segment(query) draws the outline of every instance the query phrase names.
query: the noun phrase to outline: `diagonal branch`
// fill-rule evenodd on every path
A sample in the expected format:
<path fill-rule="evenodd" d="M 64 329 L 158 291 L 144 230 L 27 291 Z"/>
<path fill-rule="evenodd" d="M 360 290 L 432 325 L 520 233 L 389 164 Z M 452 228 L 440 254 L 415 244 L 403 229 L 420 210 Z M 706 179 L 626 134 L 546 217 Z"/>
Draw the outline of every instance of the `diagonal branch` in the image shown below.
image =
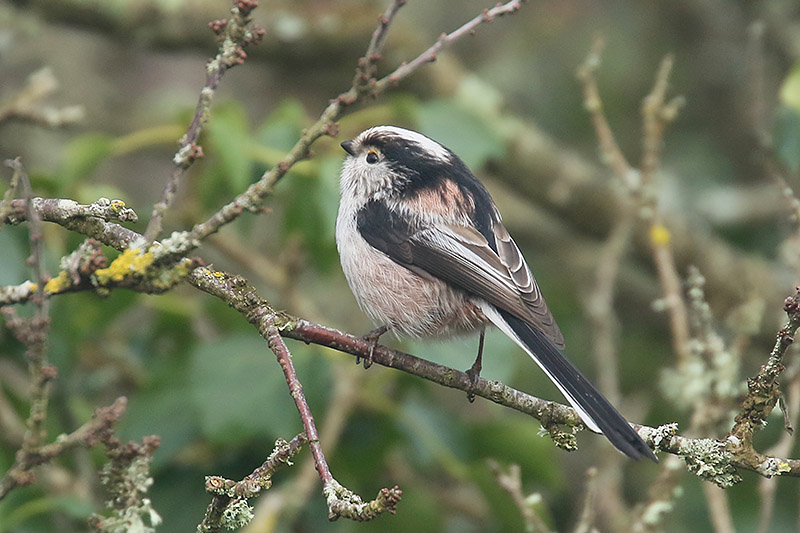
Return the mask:
<path fill-rule="evenodd" d="M 307 128 L 301 137 L 281 161 L 264 173 L 261 178 L 204 222 L 196 224 L 190 231 L 178 233 L 161 243 L 165 245 L 159 253 L 163 259 L 178 257 L 198 247 L 200 242 L 240 216 L 245 211 L 257 211 L 264 199 L 272 193 L 274 187 L 296 163 L 309 157 L 310 148 L 322 135 L 334 136 L 339 132 L 335 122 L 343 115 L 346 108 L 369 97 L 378 96 L 412 74 L 423 65 L 434 61 L 438 52 L 444 47 L 467 35 L 473 34 L 477 27 L 505 14 L 515 13 L 521 6 L 523 0 L 514 0 L 487 10 L 448 34 L 444 34 L 430 47 L 414 59 L 402 64 L 391 73 L 378 80 L 359 81 L 358 75 L 353 86 L 331 101 L 314 124 Z M 372 57 L 378 55 L 384 39 L 379 36 L 368 50 Z M 378 31 L 381 36 L 386 31 L 392 19 L 383 16 Z M 387 12 L 393 15 L 392 6 L 400 7 L 403 3 L 395 2 Z"/>
<path fill-rule="evenodd" d="M 87 422 L 71 433 L 59 436 L 56 440 L 51 443 L 38 447 L 33 454 L 21 454 L 16 457 L 15 462 L 6 474 L 0 481 L 0 501 L 11 491 L 18 486 L 27 485 L 34 481 L 32 470 L 36 466 L 44 464 L 57 457 L 63 456 L 65 452 L 78 447 L 91 447 L 113 431 L 113 426 L 124 414 L 127 403 L 126 397 L 120 397 L 110 406 L 97 409 L 91 420 Z"/>
<path fill-rule="evenodd" d="M 403 492 L 396 486 L 390 489 L 384 488 L 380 490 L 377 498 L 369 502 L 365 502 L 357 495 L 337 482 L 332 474 L 322 451 L 315 423 L 294 367 L 291 354 L 282 337 L 283 331 L 287 324 L 287 315 L 276 311 L 264 300 L 260 298 L 253 287 L 242 277 L 229 275 L 209 268 L 202 267 L 194 270 L 187 279 L 198 288 L 221 299 L 243 315 L 259 332 L 275 355 L 284 373 L 289 390 L 300 415 L 317 470 L 323 485 L 323 492 L 327 500 L 330 520 L 335 520 L 342 517 L 358 521 L 367 521 L 376 518 L 385 512 L 394 513 Z"/>
<path fill-rule="evenodd" d="M 203 153 L 197 142 L 208 121 L 212 102 L 220 81 L 227 70 L 243 63 L 246 57 L 245 48 L 262 40 L 264 35 L 264 29 L 249 26 L 252 20 L 251 13 L 258 5 L 257 0 L 234 0 L 229 20 L 218 20 L 209 24 L 212 30 L 222 37 L 217 55 L 209 61 L 206 67 L 206 82 L 201 90 L 193 118 L 184 136 L 180 139 L 178 150 L 173 158 L 174 168 L 168 179 L 160 200 L 155 204 L 145 235 L 148 244 L 153 243 L 163 230 L 163 217 L 173 200 L 180 182 L 188 169 L 196 159 L 202 157 Z"/>

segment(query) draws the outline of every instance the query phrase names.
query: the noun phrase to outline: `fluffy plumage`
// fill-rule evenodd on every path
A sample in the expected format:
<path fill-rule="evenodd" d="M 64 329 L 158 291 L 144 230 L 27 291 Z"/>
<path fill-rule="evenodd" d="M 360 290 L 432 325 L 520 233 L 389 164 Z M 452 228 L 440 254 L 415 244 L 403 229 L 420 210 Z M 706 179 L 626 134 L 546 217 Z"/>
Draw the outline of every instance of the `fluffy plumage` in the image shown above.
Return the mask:
<path fill-rule="evenodd" d="M 345 276 L 361 308 L 376 322 L 402 334 L 417 337 L 451 335 L 481 330 L 488 324 L 494 324 L 522 347 L 555 383 L 591 430 L 603 433 L 619 450 L 633 458 L 656 458 L 621 415 L 561 353 L 565 341 L 522 254 L 508 232 L 488 191 L 456 155 L 440 144 L 416 132 L 390 126 L 378 126 L 341 145 L 348 154 L 341 173 L 341 199 L 336 231 L 337 244 Z"/>

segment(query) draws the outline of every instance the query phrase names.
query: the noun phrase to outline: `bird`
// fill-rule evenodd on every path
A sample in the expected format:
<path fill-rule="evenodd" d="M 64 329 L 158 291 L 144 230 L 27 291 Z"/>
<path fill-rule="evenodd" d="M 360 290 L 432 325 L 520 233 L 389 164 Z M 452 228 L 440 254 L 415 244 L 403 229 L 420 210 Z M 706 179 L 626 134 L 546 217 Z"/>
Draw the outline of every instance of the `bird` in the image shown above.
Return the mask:
<path fill-rule="evenodd" d="M 344 275 L 359 306 L 380 327 L 371 333 L 374 340 L 388 329 L 398 335 L 415 338 L 444 337 L 480 332 L 478 358 L 468 373 L 477 384 L 483 348 L 483 334 L 487 326 L 495 326 L 522 348 L 555 384 L 590 430 L 603 434 L 621 452 L 634 459 L 647 458 L 658 461 L 654 453 L 619 412 L 563 354 L 563 336 L 522 253 L 504 225 L 499 211 L 486 188 L 454 152 L 423 134 L 395 126 L 373 126 L 341 144 L 346 154 L 340 175 L 340 201 L 336 224 L 336 242 Z"/>

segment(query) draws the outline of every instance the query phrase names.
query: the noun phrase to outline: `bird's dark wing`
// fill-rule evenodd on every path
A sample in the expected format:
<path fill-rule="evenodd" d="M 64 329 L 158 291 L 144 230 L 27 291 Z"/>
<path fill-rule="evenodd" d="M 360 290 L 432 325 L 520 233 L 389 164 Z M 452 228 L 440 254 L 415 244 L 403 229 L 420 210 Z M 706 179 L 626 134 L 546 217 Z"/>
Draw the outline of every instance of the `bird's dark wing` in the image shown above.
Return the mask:
<path fill-rule="evenodd" d="M 448 224 L 426 225 L 415 223 L 395 212 L 382 202 L 371 201 L 357 214 L 357 227 L 363 238 L 371 245 L 387 255 L 396 262 L 422 275 L 441 279 L 508 312 L 538 328 L 559 348 L 563 348 L 563 338 L 520 251 L 501 222 L 494 222 L 490 236 L 495 240 L 493 248 L 485 236 L 471 226 Z"/>
<path fill-rule="evenodd" d="M 396 262 L 424 276 L 438 278 L 486 301 L 481 307 L 487 318 L 519 344 L 540 366 L 559 388 L 591 430 L 603 433 L 620 451 L 633 458 L 647 457 L 657 462 L 657 458 L 623 417 L 559 350 L 563 345 L 563 338 L 551 315 L 534 279 L 518 248 L 497 217 L 487 235 L 495 240 L 491 244 L 482 233 L 470 226 L 445 224 L 427 225 L 415 223 L 388 208 L 384 203 L 374 201 L 369 203 L 357 214 L 357 226 L 360 233 L 369 244 L 386 254 Z"/>

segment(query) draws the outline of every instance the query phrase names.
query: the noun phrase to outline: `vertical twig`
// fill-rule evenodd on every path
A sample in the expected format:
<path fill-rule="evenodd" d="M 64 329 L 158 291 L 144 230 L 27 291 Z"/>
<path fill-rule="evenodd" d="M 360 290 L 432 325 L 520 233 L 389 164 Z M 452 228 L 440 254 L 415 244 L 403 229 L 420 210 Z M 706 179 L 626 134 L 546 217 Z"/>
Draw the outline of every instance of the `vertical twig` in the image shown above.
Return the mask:
<path fill-rule="evenodd" d="M 641 171 L 642 188 L 644 193 L 642 199 L 645 215 L 649 220 L 649 242 L 658 274 L 664 293 L 664 297 L 669 317 L 673 348 L 677 357 L 679 370 L 685 368 L 688 362 L 689 324 L 686 306 L 670 240 L 670 233 L 665 224 L 662 211 L 658 207 L 655 192 L 655 174 L 659 166 L 661 149 L 665 127 L 674 120 L 683 103 L 682 99 L 677 98 L 669 102 L 665 101 L 669 78 L 673 65 L 672 55 L 667 55 L 661 62 L 652 91 L 643 101 L 642 112 L 644 131 Z"/>
<path fill-rule="evenodd" d="M 598 531 L 594 524 L 596 520 L 596 500 L 598 489 L 597 469 L 593 467 L 587 470 L 586 475 L 586 493 L 579 521 L 574 529 L 574 533 L 593 533 Z"/>
<path fill-rule="evenodd" d="M 247 56 L 244 50 L 247 46 L 261 42 L 265 30 L 255 27 L 248 28 L 252 20 L 251 13 L 258 5 L 257 0 L 234 0 L 229 20 L 217 20 L 208 25 L 218 35 L 222 36 L 218 53 L 215 58 L 209 61 L 206 67 L 206 81 L 200 93 L 195 112 L 189 127 L 179 142 L 179 148 L 173 158 L 174 168 L 167 181 L 160 200 L 154 206 L 150 220 L 144 234 L 149 245 L 159 236 L 163 229 L 163 217 L 173 201 L 179 185 L 187 170 L 195 160 L 203 156 L 202 148 L 197 142 L 209 119 L 213 99 L 220 81 L 227 70 L 237 65 L 243 64 Z"/>
<path fill-rule="evenodd" d="M 539 517 L 534 508 L 535 503 L 540 500 L 537 494 L 526 496 L 523 491 L 521 476 L 521 470 L 519 464 L 511 464 L 505 472 L 497 461 L 490 459 L 487 463 L 500 487 L 507 492 L 522 516 L 526 533 L 551 533 L 551 530 L 543 520 Z"/>
<path fill-rule="evenodd" d="M 761 498 L 759 514 L 759 522 L 758 533 L 769 533 L 775 505 L 778 483 L 778 479 L 759 478 L 758 490 Z M 798 424 L 798 413 L 800 409 L 800 370 L 796 364 L 794 374 L 785 393 L 788 398 L 786 410 L 789 414 L 789 424 L 791 428 Z M 796 440 L 797 433 L 793 431 L 786 431 L 778 442 L 765 453 L 776 456 L 789 456 Z"/>
<path fill-rule="evenodd" d="M 28 361 L 31 384 L 30 412 L 22 447 L 23 453 L 31 453 L 43 443 L 46 433 L 44 425 L 47 415 L 50 391 L 50 383 L 57 375 L 56 369 L 47 362 L 46 341 L 49 328 L 49 301 L 43 289 L 49 278 L 46 271 L 43 256 L 44 239 L 41 219 L 32 204 L 32 192 L 29 180 L 24 171 L 20 158 L 12 160 L 6 161 L 6 165 L 13 169 L 14 175 L 11 182 L 16 182 L 18 191 L 25 203 L 25 211 L 29 226 L 30 255 L 27 262 L 35 270 L 36 288 L 32 299 L 35 309 L 32 318 L 26 320 L 18 319 L 10 308 L 4 308 L 4 313 L 9 319 L 8 324 L 14 331 L 19 340 L 26 345 L 26 357 Z"/>

